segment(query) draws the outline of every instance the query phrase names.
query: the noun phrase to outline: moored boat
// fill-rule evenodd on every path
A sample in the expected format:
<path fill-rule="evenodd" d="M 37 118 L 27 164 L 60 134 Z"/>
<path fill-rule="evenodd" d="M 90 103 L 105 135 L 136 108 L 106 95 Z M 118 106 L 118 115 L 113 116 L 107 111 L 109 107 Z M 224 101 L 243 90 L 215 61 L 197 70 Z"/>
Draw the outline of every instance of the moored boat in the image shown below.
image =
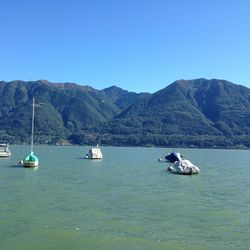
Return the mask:
<path fill-rule="evenodd" d="M 35 152 L 31 152 L 24 160 L 23 158 L 23 166 L 26 167 L 37 167 L 39 165 L 39 161 L 37 156 L 33 153 Z"/>
<path fill-rule="evenodd" d="M 1 144 L 0 145 L 0 157 L 10 157 L 11 155 L 10 149 L 9 148 L 9 144 L 3 143 Z"/>
<path fill-rule="evenodd" d="M 198 174 L 200 173 L 200 169 L 190 161 L 186 159 L 183 159 L 183 156 L 179 153 L 175 152 L 171 152 L 173 153 L 168 154 L 165 158 L 167 162 L 172 163 L 167 169 L 170 172 L 175 174 L 190 175 L 194 174 Z"/>
<path fill-rule="evenodd" d="M 97 146 L 90 149 L 89 150 L 87 154 L 85 155 L 85 159 L 102 159 L 103 157 L 103 155 L 98 145 Z"/>
<path fill-rule="evenodd" d="M 38 157 L 34 154 L 33 150 L 33 146 L 34 130 L 34 112 L 35 100 L 33 97 L 32 112 L 32 123 L 31 140 L 31 153 L 25 158 L 21 161 L 21 164 L 25 167 L 29 168 L 29 167 L 33 168 L 38 166 L 39 165 L 39 161 Z"/>

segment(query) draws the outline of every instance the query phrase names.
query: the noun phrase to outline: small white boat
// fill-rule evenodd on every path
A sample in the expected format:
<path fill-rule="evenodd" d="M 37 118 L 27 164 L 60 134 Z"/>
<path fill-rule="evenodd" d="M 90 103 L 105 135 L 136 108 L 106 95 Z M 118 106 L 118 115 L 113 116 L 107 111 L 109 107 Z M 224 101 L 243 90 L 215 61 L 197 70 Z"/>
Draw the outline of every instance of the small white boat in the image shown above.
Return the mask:
<path fill-rule="evenodd" d="M 0 144 L 0 157 L 10 157 L 11 155 L 10 149 L 9 148 L 9 144 L 7 144 L 3 143 L 5 144 Z"/>
<path fill-rule="evenodd" d="M 183 159 L 182 155 L 179 153 L 174 152 L 168 155 L 164 158 L 168 161 L 166 162 L 173 163 L 166 169 L 170 172 L 175 174 L 190 175 L 195 174 L 199 174 L 200 170 L 199 168 L 190 161 L 186 159 Z"/>
<path fill-rule="evenodd" d="M 103 157 L 102 153 L 98 145 L 97 146 L 90 149 L 89 150 L 87 154 L 85 155 L 85 159 L 102 159 Z"/>

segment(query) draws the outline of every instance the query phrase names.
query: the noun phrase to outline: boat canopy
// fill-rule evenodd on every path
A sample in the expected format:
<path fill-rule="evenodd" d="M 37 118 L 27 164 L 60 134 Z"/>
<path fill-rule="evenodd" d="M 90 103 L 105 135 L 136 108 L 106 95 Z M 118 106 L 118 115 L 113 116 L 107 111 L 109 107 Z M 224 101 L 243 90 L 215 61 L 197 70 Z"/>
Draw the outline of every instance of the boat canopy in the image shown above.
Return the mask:
<path fill-rule="evenodd" d="M 38 161 L 38 157 L 36 156 L 35 156 L 34 152 L 30 152 L 32 153 L 26 157 L 25 160 L 26 161 Z"/>
<path fill-rule="evenodd" d="M 169 154 L 165 156 L 166 161 L 173 163 L 177 161 L 180 161 L 182 158 L 181 154 L 176 152 L 171 152 L 173 153 L 169 153 Z"/>

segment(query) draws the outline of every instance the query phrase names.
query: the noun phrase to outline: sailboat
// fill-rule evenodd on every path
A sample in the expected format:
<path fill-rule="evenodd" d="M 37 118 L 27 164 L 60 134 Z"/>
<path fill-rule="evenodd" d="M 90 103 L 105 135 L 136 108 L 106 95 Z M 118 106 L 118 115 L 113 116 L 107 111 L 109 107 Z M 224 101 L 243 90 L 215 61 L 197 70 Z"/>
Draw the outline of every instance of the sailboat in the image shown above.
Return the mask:
<path fill-rule="evenodd" d="M 38 157 L 34 154 L 33 149 L 34 130 L 34 110 L 35 100 L 33 97 L 32 112 L 32 123 L 31 140 L 31 153 L 24 159 L 23 160 L 21 163 L 22 163 L 24 167 L 33 167 L 33 168 L 38 166 L 39 162 Z"/>

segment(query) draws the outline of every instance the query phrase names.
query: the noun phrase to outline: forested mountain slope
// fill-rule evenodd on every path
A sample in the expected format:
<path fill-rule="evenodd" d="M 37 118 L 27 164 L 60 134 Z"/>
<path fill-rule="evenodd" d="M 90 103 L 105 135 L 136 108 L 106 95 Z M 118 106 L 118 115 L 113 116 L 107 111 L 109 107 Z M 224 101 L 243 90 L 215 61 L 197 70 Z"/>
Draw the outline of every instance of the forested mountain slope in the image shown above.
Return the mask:
<path fill-rule="evenodd" d="M 15 143 L 23 143 L 29 141 L 31 121 L 31 101 L 34 96 L 36 100 L 35 133 L 35 139 L 37 143 L 55 143 L 61 141 L 83 144 L 99 143 L 113 145 L 136 145 L 178 146 L 223 147 L 249 147 L 250 123 L 250 89 L 224 80 L 216 80 L 197 79 L 193 80 L 179 80 L 153 94 L 130 92 L 114 86 L 99 91 L 89 86 L 82 86 L 71 83 L 52 83 L 43 80 L 26 82 L 24 81 L 0 82 L 0 140 Z"/>

